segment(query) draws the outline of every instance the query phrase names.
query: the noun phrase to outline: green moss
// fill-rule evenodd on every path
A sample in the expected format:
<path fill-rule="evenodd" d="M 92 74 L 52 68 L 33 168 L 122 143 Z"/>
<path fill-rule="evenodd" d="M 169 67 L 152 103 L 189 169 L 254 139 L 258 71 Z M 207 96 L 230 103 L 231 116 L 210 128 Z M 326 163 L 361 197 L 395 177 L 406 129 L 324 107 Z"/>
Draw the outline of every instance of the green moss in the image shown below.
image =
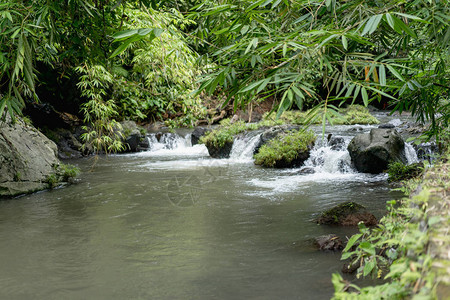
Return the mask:
<path fill-rule="evenodd" d="M 233 142 L 234 136 L 248 129 L 247 125 L 243 121 L 239 121 L 232 124 L 227 123 L 226 121 L 222 121 L 222 125 L 218 128 L 208 133 L 200 138 L 199 142 L 205 144 L 206 146 L 223 147 L 227 142 Z"/>
<path fill-rule="evenodd" d="M 258 153 L 254 156 L 255 160 L 255 164 L 270 167 L 275 167 L 278 161 L 284 161 L 288 163 L 291 162 L 298 157 L 299 153 L 307 151 L 314 144 L 316 137 L 314 133 L 310 130 L 306 131 L 292 131 L 287 134 L 274 139 L 261 147 Z"/>
<path fill-rule="evenodd" d="M 369 110 L 365 107 L 361 105 L 351 105 L 346 108 L 343 108 L 338 111 L 339 116 L 331 115 L 331 119 L 334 125 L 343 125 L 366 124 L 378 124 L 379 120 L 370 114 Z M 309 114 L 310 110 L 304 112 L 302 111 L 286 111 L 281 115 L 279 119 L 284 123 L 288 124 L 292 124 L 305 125 Z M 321 122 L 321 118 L 315 118 L 314 124 L 317 124 Z M 270 115 L 266 114 L 264 118 L 268 119 Z"/>
<path fill-rule="evenodd" d="M 335 124 L 343 124 L 347 125 L 362 124 L 378 124 L 379 120 L 370 114 L 369 110 L 365 107 L 360 105 L 351 105 L 348 107 L 340 111 L 343 117 L 342 120 L 336 119 Z"/>
<path fill-rule="evenodd" d="M 62 164 L 62 163 L 58 165 L 54 165 L 54 167 L 55 173 L 51 174 L 47 177 L 45 181 L 48 185 L 50 189 L 52 189 L 59 185 L 60 183 L 65 182 L 70 182 L 76 177 L 80 174 L 80 170 L 78 167 L 68 164 Z"/>
<path fill-rule="evenodd" d="M 393 162 L 388 165 L 388 172 L 389 178 L 387 179 L 391 182 L 395 182 L 413 179 L 422 175 L 424 170 L 423 166 L 424 165 L 419 163 L 408 165 L 406 165 L 400 162 Z"/>
<path fill-rule="evenodd" d="M 207 146 L 213 146 L 219 148 L 223 147 L 227 143 L 231 143 L 236 135 L 245 131 L 257 130 L 263 127 L 275 126 L 284 123 L 280 120 L 275 121 L 271 120 L 264 120 L 258 123 L 252 123 L 248 124 L 243 121 L 238 121 L 231 124 L 231 120 L 227 118 L 220 122 L 220 126 L 216 129 L 208 133 L 200 138 L 199 143 L 203 143 Z"/>

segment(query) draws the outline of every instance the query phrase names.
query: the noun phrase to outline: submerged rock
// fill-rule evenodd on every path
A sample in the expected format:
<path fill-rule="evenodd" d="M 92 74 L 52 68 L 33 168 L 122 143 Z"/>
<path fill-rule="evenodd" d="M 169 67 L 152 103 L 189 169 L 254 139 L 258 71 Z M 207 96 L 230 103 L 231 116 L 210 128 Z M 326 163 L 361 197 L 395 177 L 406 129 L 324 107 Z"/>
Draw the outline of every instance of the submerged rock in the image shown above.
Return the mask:
<path fill-rule="evenodd" d="M 327 251 L 339 251 L 343 249 L 343 244 L 341 240 L 337 235 L 333 234 L 329 234 L 327 235 L 323 235 L 315 238 L 314 241 L 314 245 L 320 249 L 318 250 Z"/>
<path fill-rule="evenodd" d="M 9 197 L 45 189 L 48 187 L 48 180 L 57 173 L 57 167 L 60 163 L 57 157 L 58 150 L 56 144 L 32 126 L 26 124 L 22 120 L 18 120 L 13 124 L 8 116 L 5 122 L 0 121 L 0 197 Z"/>
<path fill-rule="evenodd" d="M 360 172 L 377 174 L 382 172 L 387 169 L 389 163 L 395 161 L 399 161 L 405 164 L 408 162 L 405 153 L 405 145 L 403 140 L 396 130 L 390 129 L 375 128 L 370 131 L 370 133 L 361 134 L 354 137 L 348 146 L 348 150 L 355 168 Z"/>
<path fill-rule="evenodd" d="M 354 202 L 346 202 L 337 206 L 322 213 L 321 216 L 317 219 L 317 223 L 322 224 L 331 225 L 352 226 L 356 226 L 359 222 L 363 222 L 367 226 L 372 226 L 378 224 L 377 220 L 374 215 L 367 211 L 364 206 L 361 205 Z"/>

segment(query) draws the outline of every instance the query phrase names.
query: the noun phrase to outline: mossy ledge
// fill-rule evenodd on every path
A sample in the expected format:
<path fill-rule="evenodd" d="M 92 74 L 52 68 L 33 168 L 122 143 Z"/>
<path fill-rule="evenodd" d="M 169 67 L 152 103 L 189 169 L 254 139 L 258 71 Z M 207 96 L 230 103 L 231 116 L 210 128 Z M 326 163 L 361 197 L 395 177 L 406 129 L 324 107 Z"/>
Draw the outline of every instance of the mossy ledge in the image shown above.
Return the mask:
<path fill-rule="evenodd" d="M 309 158 L 310 151 L 313 147 L 316 140 L 315 134 L 310 130 L 305 131 L 299 130 L 301 131 L 291 131 L 270 141 L 259 149 L 258 153 L 254 155 L 256 165 L 260 165 L 266 167 L 271 167 L 280 168 L 300 166 L 305 160 Z"/>
<path fill-rule="evenodd" d="M 379 121 L 376 117 L 372 116 L 367 108 L 361 105 L 350 105 L 346 108 L 341 108 L 336 115 L 331 115 L 330 118 L 334 126 L 335 125 L 344 125 L 367 124 L 379 124 Z M 286 111 L 280 116 L 280 120 L 286 123 L 292 124 L 305 125 L 309 115 L 311 111 L 304 111 L 306 112 L 292 110 L 294 111 Z M 312 117 L 312 124 L 318 124 L 322 122 L 322 118 L 316 117 Z"/>

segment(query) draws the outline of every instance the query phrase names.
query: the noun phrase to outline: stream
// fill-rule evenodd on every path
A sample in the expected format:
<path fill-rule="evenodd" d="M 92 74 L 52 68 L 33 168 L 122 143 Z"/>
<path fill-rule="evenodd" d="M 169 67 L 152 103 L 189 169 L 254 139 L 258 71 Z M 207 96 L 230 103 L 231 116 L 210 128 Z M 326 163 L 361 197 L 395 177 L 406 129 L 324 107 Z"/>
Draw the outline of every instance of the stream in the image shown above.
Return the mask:
<path fill-rule="evenodd" d="M 334 232 L 343 239 L 355 233 L 356 229 L 318 225 L 313 221 L 321 212 L 345 201 L 354 201 L 365 206 L 379 219 L 385 212 L 386 201 L 402 197 L 399 193 L 391 192 L 386 175 L 360 174 L 351 168 L 349 155 L 345 149 L 333 150 L 324 143 L 318 143 L 306 165 L 315 170 L 315 174 L 301 174 L 298 169 L 266 169 L 253 165 L 252 158 L 255 136 L 250 135 L 236 141 L 230 159 L 212 159 L 203 145 L 190 146 L 190 135 L 165 134 L 158 142 L 155 135 L 150 135 L 151 148 L 145 152 L 101 157 L 91 172 L 92 159 L 68 160 L 83 170 L 79 183 L 62 188 L 0 202 L 0 270 L 0 299 L 329 299 L 333 293 L 330 274 L 341 271 L 340 253 L 320 252 L 312 246 L 311 238 Z M 347 144 L 356 133 L 370 131 L 370 126 L 336 126 L 327 130 L 335 136 L 342 137 Z"/>

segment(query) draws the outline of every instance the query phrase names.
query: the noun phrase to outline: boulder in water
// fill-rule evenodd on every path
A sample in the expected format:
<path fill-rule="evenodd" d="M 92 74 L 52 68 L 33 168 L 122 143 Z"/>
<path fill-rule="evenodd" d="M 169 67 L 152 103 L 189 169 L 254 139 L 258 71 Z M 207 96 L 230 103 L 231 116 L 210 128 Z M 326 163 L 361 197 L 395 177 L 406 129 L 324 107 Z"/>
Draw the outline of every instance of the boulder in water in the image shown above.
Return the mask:
<path fill-rule="evenodd" d="M 369 212 L 361 205 L 354 202 L 345 202 L 322 213 L 320 217 L 317 219 L 317 223 L 322 224 L 330 225 L 351 226 L 356 226 L 359 222 L 363 222 L 367 226 L 372 226 L 378 224 L 377 220 L 374 215 Z"/>
<path fill-rule="evenodd" d="M 206 146 L 208 150 L 209 155 L 214 158 L 229 158 L 230 156 L 233 144 L 233 140 L 232 142 L 227 141 L 222 145 L 207 144 Z"/>
<path fill-rule="evenodd" d="M 314 240 L 314 244 L 319 250 L 326 251 L 339 251 L 343 249 L 343 244 L 341 240 L 337 235 L 333 234 L 329 234 L 327 235 L 323 235 L 315 238 Z"/>
<path fill-rule="evenodd" d="M 204 127 L 196 127 L 192 133 L 191 136 L 191 142 L 192 146 L 193 146 L 199 143 L 199 139 L 208 132 L 212 130 Z"/>
<path fill-rule="evenodd" d="M 254 155 L 255 160 L 254 163 L 261 166 L 266 167 L 282 168 L 299 167 L 309 158 L 311 149 L 313 148 L 316 138 L 315 134 L 311 130 L 307 131 L 292 131 L 286 134 L 280 135 L 261 147 L 258 153 Z"/>
<path fill-rule="evenodd" d="M 48 188 L 49 179 L 56 177 L 57 167 L 60 163 L 57 157 L 58 150 L 56 144 L 33 127 L 18 119 L 15 123 L 11 122 L 8 116 L 5 121 L 0 121 L 0 197 L 9 197 L 41 190 Z"/>
<path fill-rule="evenodd" d="M 328 142 L 328 144 L 332 150 L 336 151 L 340 151 L 345 149 L 345 141 L 343 137 L 337 137 L 331 136 Z"/>
<path fill-rule="evenodd" d="M 254 150 L 254 154 L 258 153 L 260 148 L 264 145 L 268 143 L 270 141 L 292 130 L 297 130 L 301 127 L 299 126 L 276 126 L 265 130 L 261 135 L 260 139 Z"/>
<path fill-rule="evenodd" d="M 387 123 L 386 124 L 382 124 L 378 126 L 378 128 L 389 129 L 395 128 L 395 125 Z"/>
<path fill-rule="evenodd" d="M 355 168 L 360 172 L 376 174 L 386 170 L 390 162 L 399 161 L 405 164 L 408 162 L 405 153 L 405 145 L 403 140 L 396 130 L 376 128 L 370 131 L 370 133 L 361 134 L 354 137 L 348 146 L 348 150 Z"/>

